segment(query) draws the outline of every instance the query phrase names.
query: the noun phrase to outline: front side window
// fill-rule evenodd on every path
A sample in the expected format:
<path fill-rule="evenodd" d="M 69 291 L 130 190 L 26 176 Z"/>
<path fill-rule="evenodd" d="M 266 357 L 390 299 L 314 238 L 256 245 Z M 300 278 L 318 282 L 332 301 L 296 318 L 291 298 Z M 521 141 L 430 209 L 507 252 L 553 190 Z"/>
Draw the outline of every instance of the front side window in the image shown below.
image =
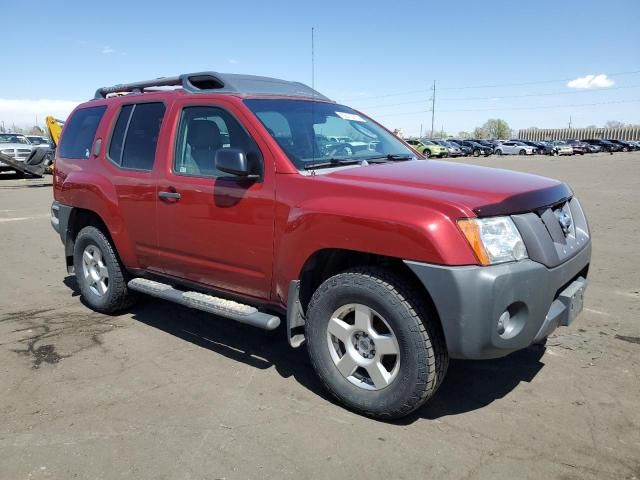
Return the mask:
<path fill-rule="evenodd" d="M 154 164 L 157 142 L 165 111 L 165 104 L 158 102 L 123 105 L 113 131 L 109 147 L 108 155 L 110 160 L 124 168 L 148 171 L 152 169 Z"/>
<path fill-rule="evenodd" d="M 277 99 L 246 99 L 245 103 L 257 117 L 297 168 L 303 169 L 308 165 L 318 162 L 336 160 L 363 160 L 397 155 L 411 157 L 416 155 L 405 146 L 403 142 L 376 124 L 370 119 L 345 106 L 317 101 Z"/>
<path fill-rule="evenodd" d="M 180 125 L 177 138 L 173 169 L 176 174 L 206 177 L 226 177 L 231 176 L 215 168 L 215 154 L 219 149 L 234 148 L 241 149 L 247 156 L 248 160 L 258 168 L 259 156 L 258 149 L 254 141 L 235 118 L 228 112 L 221 108 L 209 106 L 193 106 L 184 108 L 181 114 Z"/>
<path fill-rule="evenodd" d="M 59 148 L 59 154 L 61 158 L 76 159 L 88 159 L 90 156 L 91 147 L 99 124 L 107 107 L 103 105 L 94 107 L 84 108 L 77 110 L 66 124 Z"/>

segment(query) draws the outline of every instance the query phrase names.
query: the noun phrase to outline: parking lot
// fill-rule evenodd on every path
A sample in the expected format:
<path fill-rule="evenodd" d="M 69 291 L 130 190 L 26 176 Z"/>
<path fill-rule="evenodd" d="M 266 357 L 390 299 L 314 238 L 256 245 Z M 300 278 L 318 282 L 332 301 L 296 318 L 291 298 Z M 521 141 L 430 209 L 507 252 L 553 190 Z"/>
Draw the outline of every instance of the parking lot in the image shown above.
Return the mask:
<path fill-rule="evenodd" d="M 551 176 L 569 182 L 585 207 L 590 221 L 594 251 L 584 312 L 574 325 L 552 334 L 546 348 L 533 347 L 496 361 L 454 361 L 440 390 L 429 404 L 401 422 L 385 423 L 358 416 L 334 404 L 322 389 L 303 349 L 289 350 L 283 329 L 270 333 L 149 298 L 118 317 L 95 314 L 81 303 L 73 276 L 66 275 L 62 245 L 49 224 L 48 213 L 52 197 L 49 177 L 39 181 L 0 175 L 0 253 L 2 277 L 0 291 L 0 480 L 93 478 L 216 479 L 276 478 L 477 478 L 640 479 L 640 251 L 638 240 L 640 233 L 640 152 L 562 157 L 495 157 L 459 160 Z"/>

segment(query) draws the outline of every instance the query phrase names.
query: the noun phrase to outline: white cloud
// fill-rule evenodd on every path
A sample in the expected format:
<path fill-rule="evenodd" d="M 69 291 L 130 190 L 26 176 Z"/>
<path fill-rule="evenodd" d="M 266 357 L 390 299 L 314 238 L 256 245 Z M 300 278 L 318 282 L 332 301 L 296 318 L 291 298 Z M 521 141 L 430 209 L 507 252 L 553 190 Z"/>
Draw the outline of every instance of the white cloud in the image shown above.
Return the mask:
<path fill-rule="evenodd" d="M 10 129 L 14 123 L 18 127 L 33 126 L 37 119 L 40 125 L 44 124 L 44 120 L 45 116 L 50 115 L 60 119 L 66 119 L 70 112 L 81 102 L 77 101 L 42 99 L 35 100 L 27 99 L 10 99 L 0 98 L 0 118 L 5 124 L 5 128 Z"/>
<path fill-rule="evenodd" d="M 115 49 L 109 46 L 104 46 L 103 48 L 102 46 L 101 52 L 102 54 L 106 54 L 106 55 L 115 53 L 116 51 Z"/>
<path fill-rule="evenodd" d="M 568 82 L 566 87 L 577 89 L 581 89 L 604 88 L 614 86 L 615 82 L 608 78 L 606 74 L 599 74 L 597 75 L 587 75 L 583 77 L 579 77 L 575 79 Z"/>

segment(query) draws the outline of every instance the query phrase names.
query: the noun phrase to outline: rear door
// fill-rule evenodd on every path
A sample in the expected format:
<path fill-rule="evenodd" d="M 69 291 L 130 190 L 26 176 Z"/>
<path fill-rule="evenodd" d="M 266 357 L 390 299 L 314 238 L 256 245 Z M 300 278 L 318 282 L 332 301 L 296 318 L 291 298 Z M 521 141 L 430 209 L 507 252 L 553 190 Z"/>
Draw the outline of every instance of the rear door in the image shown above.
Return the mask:
<path fill-rule="evenodd" d="M 270 294 L 273 248 L 274 216 L 274 163 L 268 148 L 263 144 L 240 108 L 231 101 L 223 99 L 213 103 L 207 103 L 189 98 L 176 101 L 172 110 L 172 122 L 174 126 L 173 144 L 163 174 L 158 183 L 159 200 L 157 209 L 159 250 L 164 272 L 171 276 L 247 296 L 268 300 Z M 214 159 L 216 150 L 226 148 L 241 148 L 250 160 L 262 170 L 261 179 L 253 181 L 222 172 L 215 168 Z"/>

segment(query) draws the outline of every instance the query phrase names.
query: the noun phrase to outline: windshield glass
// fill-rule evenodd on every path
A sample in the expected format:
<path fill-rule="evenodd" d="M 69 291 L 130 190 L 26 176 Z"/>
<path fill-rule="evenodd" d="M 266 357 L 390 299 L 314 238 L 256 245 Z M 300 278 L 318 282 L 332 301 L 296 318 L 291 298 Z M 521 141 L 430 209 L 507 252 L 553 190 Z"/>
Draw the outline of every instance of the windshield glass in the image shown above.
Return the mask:
<path fill-rule="evenodd" d="M 0 143 L 10 143 L 29 144 L 29 142 L 26 137 L 22 135 L 12 134 L 0 134 Z"/>
<path fill-rule="evenodd" d="M 367 118 L 345 106 L 329 103 L 300 100 L 272 99 L 246 99 L 245 103 L 259 119 L 297 168 L 304 169 L 307 163 L 335 159 L 362 160 L 389 155 L 412 156 L 416 155 L 397 138 Z"/>

